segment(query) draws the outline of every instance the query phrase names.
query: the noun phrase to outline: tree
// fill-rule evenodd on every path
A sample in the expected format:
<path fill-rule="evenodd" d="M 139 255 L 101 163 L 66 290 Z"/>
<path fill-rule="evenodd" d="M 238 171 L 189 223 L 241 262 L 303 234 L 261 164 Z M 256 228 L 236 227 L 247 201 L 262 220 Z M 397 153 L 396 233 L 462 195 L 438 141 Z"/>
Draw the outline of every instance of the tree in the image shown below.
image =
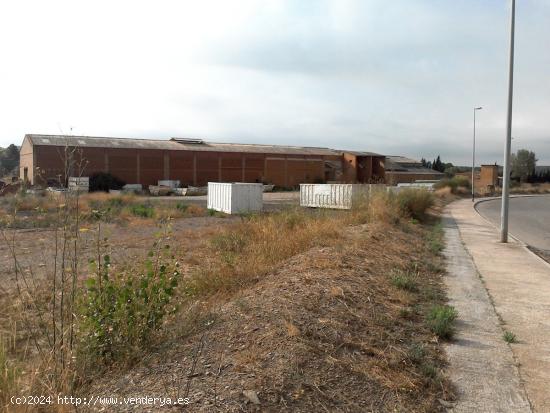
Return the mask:
<path fill-rule="evenodd" d="M 8 174 L 18 168 L 19 162 L 19 150 L 16 145 L 11 144 L 5 149 L 0 149 L 0 175 L 4 175 Z"/>
<path fill-rule="evenodd" d="M 440 158 L 440 155 L 438 155 L 436 159 L 433 161 L 432 165 L 432 169 L 433 169 L 439 172 L 444 172 L 445 170 L 445 164 L 443 164 Z"/>
<path fill-rule="evenodd" d="M 537 160 L 534 152 L 524 149 L 519 149 L 516 153 L 511 155 L 511 176 L 514 178 L 519 178 L 521 183 L 527 182 L 528 178 L 534 174 Z"/>

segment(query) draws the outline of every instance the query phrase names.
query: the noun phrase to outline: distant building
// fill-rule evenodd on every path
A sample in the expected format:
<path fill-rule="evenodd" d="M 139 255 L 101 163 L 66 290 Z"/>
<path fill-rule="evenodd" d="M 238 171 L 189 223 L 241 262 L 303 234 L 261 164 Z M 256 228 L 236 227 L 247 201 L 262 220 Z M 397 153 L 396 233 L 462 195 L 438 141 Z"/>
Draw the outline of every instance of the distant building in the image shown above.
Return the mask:
<path fill-rule="evenodd" d="M 147 186 L 164 179 L 180 180 L 184 185 L 201 186 L 209 182 L 260 182 L 269 183 L 282 187 L 294 187 L 302 183 L 316 183 L 333 181 L 356 183 L 383 182 L 385 178 L 384 156 L 376 153 L 335 150 L 326 148 L 205 142 L 199 139 L 184 139 L 174 138 L 170 140 L 134 139 L 78 136 L 42 135 L 29 134 L 24 137 L 20 153 L 20 177 L 32 184 L 45 184 L 58 181 L 65 182 L 68 176 L 88 176 L 98 172 L 108 172 L 129 183 L 138 183 Z"/>
<path fill-rule="evenodd" d="M 386 182 L 390 185 L 396 185 L 399 183 L 412 183 L 419 180 L 439 180 L 446 176 L 442 173 L 423 166 L 421 162 L 413 159 L 401 156 L 386 156 L 385 165 Z"/>
<path fill-rule="evenodd" d="M 484 164 L 478 169 L 474 170 L 474 180 L 475 178 L 474 186 L 476 190 L 481 192 L 494 190 L 495 187 L 501 186 L 502 176 L 502 168 L 496 164 Z M 471 182 L 472 175 L 470 170 L 466 172 L 460 172 L 455 175 L 460 176 L 467 178 Z"/>

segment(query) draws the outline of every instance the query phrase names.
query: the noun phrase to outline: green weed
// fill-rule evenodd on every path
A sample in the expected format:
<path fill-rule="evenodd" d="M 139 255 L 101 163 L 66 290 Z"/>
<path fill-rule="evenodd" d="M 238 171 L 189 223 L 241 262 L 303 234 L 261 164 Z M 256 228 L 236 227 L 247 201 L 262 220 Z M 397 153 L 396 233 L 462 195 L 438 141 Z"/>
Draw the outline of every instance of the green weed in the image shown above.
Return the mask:
<path fill-rule="evenodd" d="M 509 331 L 505 331 L 505 332 L 503 335 L 503 337 L 504 341 L 510 344 L 515 343 L 517 343 L 517 338 L 515 334 Z"/>
<path fill-rule="evenodd" d="M 130 206 L 130 212 L 134 215 L 139 217 L 148 218 L 152 218 L 154 215 L 154 209 L 151 205 L 147 205 L 139 204 L 138 205 L 134 205 Z"/>
<path fill-rule="evenodd" d="M 94 358 L 107 364 L 131 355 L 148 343 L 153 333 L 160 329 L 164 316 L 176 309 L 170 303 L 180 278 L 178 263 L 157 245 L 157 253 L 150 253 L 143 268 L 133 269 L 122 269 L 115 272 L 111 270 L 110 256 L 105 256 L 100 264 L 94 262 L 90 263 L 95 270 L 95 276 L 87 280 L 81 304 L 81 354 Z"/>
<path fill-rule="evenodd" d="M 393 275 L 391 279 L 391 283 L 396 287 L 400 289 L 413 292 L 417 291 L 418 287 L 413 275 L 408 274 L 399 272 Z"/>
<path fill-rule="evenodd" d="M 439 305 L 435 305 L 431 310 L 428 315 L 428 324 L 431 330 L 440 338 L 448 339 L 452 337 L 454 333 L 453 323 L 458 316 L 458 312 L 452 306 L 444 305 L 446 306 Z"/>

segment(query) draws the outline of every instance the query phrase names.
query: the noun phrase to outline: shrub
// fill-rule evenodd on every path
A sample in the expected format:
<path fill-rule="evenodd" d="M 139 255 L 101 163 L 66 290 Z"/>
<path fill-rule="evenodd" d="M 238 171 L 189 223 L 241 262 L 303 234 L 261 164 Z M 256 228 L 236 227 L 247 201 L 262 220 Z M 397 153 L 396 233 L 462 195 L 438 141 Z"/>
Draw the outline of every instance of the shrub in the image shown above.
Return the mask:
<path fill-rule="evenodd" d="M 452 337 L 454 333 L 453 323 L 458 316 L 458 312 L 452 306 L 448 306 L 436 305 L 431 310 L 428 315 L 428 324 L 431 330 L 440 338 L 448 339 Z"/>
<path fill-rule="evenodd" d="M 352 211 L 354 215 L 352 218 L 352 223 L 376 222 L 390 224 L 396 224 L 401 220 L 403 213 L 399 205 L 396 201 L 397 197 L 393 193 L 379 192 L 374 194 L 373 194 L 367 202 L 354 205 Z"/>
<path fill-rule="evenodd" d="M 154 209 L 151 205 L 147 205 L 139 204 L 138 205 L 134 205 L 130 206 L 130 212 L 134 215 L 139 217 L 148 218 L 152 218 L 154 214 Z"/>
<path fill-rule="evenodd" d="M 447 187 L 450 188 L 452 193 L 456 193 L 459 192 L 459 188 L 467 189 L 471 188 L 471 184 L 469 180 L 464 176 L 457 175 L 452 178 L 443 179 L 434 185 L 434 189 L 439 189 Z"/>
<path fill-rule="evenodd" d="M 177 261 L 166 255 L 167 248 L 164 252 L 158 250 L 156 254 L 150 253 L 144 268 L 123 270 L 113 274 L 111 270 L 110 258 L 106 255 L 101 265 L 92 264 L 95 268 L 95 276 L 87 280 L 84 294 L 82 298 L 80 331 L 82 340 L 82 354 L 98 358 L 108 363 L 132 354 L 135 349 L 140 348 L 148 342 L 152 334 L 160 328 L 163 318 L 170 312 L 176 309 L 169 306 L 178 284 L 180 275 Z"/>
<path fill-rule="evenodd" d="M 432 194 L 426 190 L 416 189 L 405 189 L 398 193 L 397 198 L 398 203 L 403 211 L 411 216 L 411 217 L 419 220 L 425 217 L 426 210 L 434 205 L 434 198 Z"/>
<path fill-rule="evenodd" d="M 89 180 L 89 188 L 90 192 L 100 191 L 107 192 L 110 190 L 108 189 L 120 190 L 127 183 L 119 178 L 109 173 L 101 172 L 90 175 Z"/>

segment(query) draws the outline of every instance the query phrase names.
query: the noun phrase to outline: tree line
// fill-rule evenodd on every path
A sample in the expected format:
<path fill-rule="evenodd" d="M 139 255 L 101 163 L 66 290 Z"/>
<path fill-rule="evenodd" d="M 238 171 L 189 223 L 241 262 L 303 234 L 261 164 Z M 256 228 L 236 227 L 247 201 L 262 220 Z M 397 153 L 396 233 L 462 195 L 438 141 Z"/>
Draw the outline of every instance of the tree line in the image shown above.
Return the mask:
<path fill-rule="evenodd" d="M 0 177 L 11 174 L 19 175 L 18 171 L 19 163 L 19 150 L 17 146 L 11 143 L 7 148 L 0 148 Z"/>
<path fill-rule="evenodd" d="M 511 155 L 511 178 L 522 183 L 535 183 L 550 182 L 550 167 L 546 169 L 537 171 L 536 166 L 538 160 L 535 153 L 526 149 L 520 149 Z M 471 167 L 461 166 L 455 166 L 451 163 L 446 163 L 441 161 L 440 154 L 432 161 L 428 161 L 424 158 L 421 159 L 422 166 L 428 168 L 444 173 L 451 176 L 459 172 L 471 171 Z"/>

